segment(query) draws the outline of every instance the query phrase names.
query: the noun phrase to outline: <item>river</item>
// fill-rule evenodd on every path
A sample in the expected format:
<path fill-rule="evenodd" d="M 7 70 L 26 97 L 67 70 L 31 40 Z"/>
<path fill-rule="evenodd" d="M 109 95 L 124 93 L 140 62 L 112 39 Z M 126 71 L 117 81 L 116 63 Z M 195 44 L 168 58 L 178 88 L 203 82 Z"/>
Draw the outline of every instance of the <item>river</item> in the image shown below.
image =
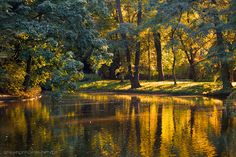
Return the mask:
<path fill-rule="evenodd" d="M 196 96 L 177 97 L 173 96 L 144 95 L 124 94 L 91 93 L 80 93 L 66 96 L 59 102 L 52 102 L 48 96 L 44 96 L 41 100 L 13 103 L 7 103 L 0 106 L 0 157 L 20 156 L 45 157 L 45 156 L 72 157 L 76 156 L 81 157 L 149 157 L 159 156 L 163 157 L 176 156 L 185 157 L 192 156 L 225 156 L 232 157 L 236 156 L 236 109 L 235 102 L 225 101 L 219 99 Z"/>

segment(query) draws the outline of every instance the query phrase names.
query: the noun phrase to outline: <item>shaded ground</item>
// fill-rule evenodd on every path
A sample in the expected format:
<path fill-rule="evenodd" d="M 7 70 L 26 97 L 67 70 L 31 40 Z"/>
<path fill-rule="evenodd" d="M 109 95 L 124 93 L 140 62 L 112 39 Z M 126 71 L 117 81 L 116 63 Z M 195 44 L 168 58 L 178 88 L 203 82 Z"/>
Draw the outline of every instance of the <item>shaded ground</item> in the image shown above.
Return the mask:
<path fill-rule="evenodd" d="M 164 81 L 160 82 L 152 81 L 141 81 L 141 85 L 142 87 L 138 89 L 130 89 L 130 85 L 129 81 L 125 81 L 124 83 L 120 83 L 120 81 L 112 80 L 103 80 L 101 81 L 95 81 L 79 82 L 78 85 L 78 90 L 81 91 L 98 91 L 117 92 L 121 92 L 142 93 L 148 93 L 163 94 L 184 95 L 215 95 L 222 96 L 227 95 L 231 92 L 226 91 L 223 92 L 220 90 L 222 87 L 220 83 L 208 82 L 192 82 L 184 81 L 178 82 L 178 83 L 175 87 L 172 81 Z M 236 86 L 236 83 L 233 83 L 234 86 Z"/>

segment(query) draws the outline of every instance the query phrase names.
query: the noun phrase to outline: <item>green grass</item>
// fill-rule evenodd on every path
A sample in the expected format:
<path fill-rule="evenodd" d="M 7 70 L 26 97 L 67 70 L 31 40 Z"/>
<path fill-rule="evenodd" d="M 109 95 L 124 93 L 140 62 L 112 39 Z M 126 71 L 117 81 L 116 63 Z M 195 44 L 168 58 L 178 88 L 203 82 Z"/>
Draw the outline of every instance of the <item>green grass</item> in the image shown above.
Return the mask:
<path fill-rule="evenodd" d="M 176 86 L 174 85 L 172 81 L 164 81 L 160 82 L 152 81 L 142 81 L 140 82 L 142 87 L 137 89 L 130 89 L 130 85 L 129 81 L 125 81 L 124 83 L 120 83 L 120 81 L 112 80 L 102 80 L 98 81 L 78 82 L 78 90 L 81 91 L 92 91 L 113 92 L 118 92 L 139 93 L 167 94 L 180 95 L 212 95 L 216 94 L 220 95 L 225 93 L 220 90 L 222 87 L 220 83 L 208 82 L 197 82 L 183 81 L 179 81 Z M 234 85 L 236 85 L 235 82 Z"/>

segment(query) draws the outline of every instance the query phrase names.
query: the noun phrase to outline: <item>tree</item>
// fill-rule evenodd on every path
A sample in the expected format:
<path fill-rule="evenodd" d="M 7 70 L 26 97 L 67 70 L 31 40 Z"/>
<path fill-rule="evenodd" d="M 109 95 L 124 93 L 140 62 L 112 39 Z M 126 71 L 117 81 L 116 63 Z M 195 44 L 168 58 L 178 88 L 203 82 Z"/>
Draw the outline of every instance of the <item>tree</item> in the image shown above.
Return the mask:
<path fill-rule="evenodd" d="M 127 38 L 126 33 L 121 33 L 122 40 L 125 41 L 125 45 L 126 57 L 128 70 L 128 74 L 131 84 L 131 88 L 133 87 L 133 83 L 132 85 L 133 81 L 132 71 L 131 62 L 131 56 L 128 44 L 126 40 L 127 40 Z M 122 26 L 122 24 L 124 24 L 123 16 L 121 8 L 121 4 L 120 0 L 116 0 L 116 9 L 118 14 L 120 26 Z"/>
<path fill-rule="evenodd" d="M 182 25 L 181 26 L 181 21 L 183 13 L 183 12 L 187 10 L 189 5 L 187 2 L 181 2 L 177 1 L 171 2 L 167 1 L 165 2 L 159 2 L 161 3 L 157 4 L 158 8 L 158 12 L 156 16 L 153 20 L 155 21 L 159 21 L 159 29 L 162 25 L 163 26 L 167 29 L 168 28 L 170 28 L 171 31 L 169 33 L 169 39 L 170 39 L 167 45 L 167 48 L 170 49 L 173 55 L 172 70 L 172 75 L 175 86 L 177 83 L 175 71 L 177 58 L 177 49 L 180 41 L 176 40 L 176 36 L 180 30 Z M 160 49 L 160 44 L 158 45 L 159 49 Z M 159 50 L 160 52 L 162 51 L 160 50 Z"/>
<path fill-rule="evenodd" d="M 162 63 L 162 54 L 161 39 L 161 34 L 159 32 L 155 32 L 155 30 L 153 34 L 155 46 L 157 59 L 157 63 L 158 79 L 159 81 L 163 81 L 164 79 L 164 75 Z"/>
<path fill-rule="evenodd" d="M 140 83 L 139 82 L 139 68 L 141 48 L 141 42 L 139 41 L 137 41 L 136 46 L 135 61 L 135 69 L 133 79 L 133 87 L 131 88 L 137 88 L 141 87 Z M 142 19 L 142 1 L 140 0 L 138 0 L 138 6 L 137 21 L 137 27 L 141 25 Z"/>
<path fill-rule="evenodd" d="M 208 44 L 211 44 L 212 40 L 212 36 L 204 36 L 200 34 L 198 34 L 199 28 L 199 23 L 200 19 L 198 18 L 196 13 L 192 10 L 188 10 L 184 15 L 181 21 L 182 21 L 182 25 L 184 26 L 177 35 L 180 42 L 180 47 L 181 49 L 184 53 L 186 57 L 189 64 L 189 79 L 194 80 L 192 81 L 197 81 L 198 77 L 197 75 L 196 68 L 197 65 L 199 60 L 200 60 L 204 57 L 203 54 L 206 54 L 209 48 Z"/>
<path fill-rule="evenodd" d="M 140 42 L 137 42 L 136 45 L 135 62 L 135 71 L 133 75 L 132 69 L 131 56 L 131 52 L 129 48 L 128 42 L 125 40 L 127 40 L 127 36 L 126 33 L 122 32 L 121 35 L 122 40 L 125 41 L 125 45 L 126 57 L 128 69 L 128 75 L 130 80 L 131 86 L 132 89 L 141 87 L 139 83 L 139 70 L 140 52 Z M 123 14 L 122 13 L 120 0 L 116 0 L 116 9 L 119 16 L 119 19 L 120 27 L 124 26 Z M 137 25 L 140 25 L 141 23 L 142 9 L 142 5 L 141 1 L 139 1 L 138 6 L 138 12 L 137 21 Z"/>
<path fill-rule="evenodd" d="M 152 22 L 153 23 L 148 24 L 148 27 L 151 27 L 151 29 L 153 33 L 153 38 L 155 47 L 156 55 L 156 61 L 157 65 L 156 67 L 158 74 L 157 78 L 159 81 L 163 81 L 164 79 L 164 75 L 162 62 L 162 50 L 161 35 L 160 31 L 158 31 L 162 22 L 162 19 L 160 18 L 156 18 L 158 19 L 154 20 L 157 25 Z M 156 16 L 158 16 L 159 12 L 157 8 L 158 7 L 158 3 L 159 2 L 150 0 L 149 3 L 148 9 L 147 9 L 150 14 L 152 14 L 152 12 L 156 12 Z M 152 19 L 156 17 L 149 17 Z"/>
<path fill-rule="evenodd" d="M 232 62 L 234 48 L 230 46 L 234 41 L 229 38 L 231 36 L 235 36 L 235 30 L 232 29 L 232 27 L 228 27 L 231 25 L 229 21 L 230 14 L 234 14 L 230 8 L 231 4 L 230 1 L 219 2 L 214 0 L 209 2 L 204 2 L 204 6 L 203 4 L 198 4 L 198 8 L 197 6 L 196 9 L 200 15 L 201 15 L 204 20 L 204 24 L 201 29 L 201 30 L 205 32 L 208 31 L 213 31 L 213 34 L 215 38 L 214 43 L 211 48 L 208 54 L 208 55 L 211 59 L 212 60 L 219 63 L 220 64 L 221 78 L 223 89 L 224 90 L 232 89 L 232 85 L 230 79 L 230 62 Z"/>
<path fill-rule="evenodd" d="M 3 13 L 0 18 L 1 22 L 0 26 L 3 37 L 8 36 L 11 42 L 0 40 L 1 41 L 0 45 L 5 45 L 6 43 L 10 43 L 1 54 L 5 51 L 15 51 L 13 60 L 10 56 L 0 63 L 5 66 L 3 70 L 7 76 L 7 66 L 14 63 L 15 66 L 25 66 L 25 77 L 21 87 L 17 87 L 18 91 L 24 89 L 26 92 L 30 87 L 50 85 L 48 88 L 58 92 L 77 89 L 76 82 L 83 77 L 82 69 L 84 64 L 78 60 L 83 60 L 84 55 L 87 56 L 92 68 L 96 70 L 100 68 L 102 64 L 110 64 L 111 54 L 107 53 L 107 45 L 104 39 L 100 38 L 90 13 L 86 2 L 78 0 L 77 1 L 45 0 L 26 1 L 26 0 L 18 1 L 13 1 L 6 2 L 0 2 L 0 9 Z"/>

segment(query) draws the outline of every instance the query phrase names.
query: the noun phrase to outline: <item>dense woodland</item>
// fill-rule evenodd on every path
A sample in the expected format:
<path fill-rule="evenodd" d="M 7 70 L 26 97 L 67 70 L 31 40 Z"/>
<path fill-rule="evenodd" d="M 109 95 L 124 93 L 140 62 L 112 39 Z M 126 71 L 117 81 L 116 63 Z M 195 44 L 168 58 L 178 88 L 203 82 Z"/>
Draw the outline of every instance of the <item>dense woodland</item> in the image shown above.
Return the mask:
<path fill-rule="evenodd" d="M 84 75 L 91 73 L 99 75 L 105 79 L 130 79 L 131 88 L 140 88 L 139 79 L 155 79 L 156 81 L 171 80 L 176 84 L 178 79 L 189 79 L 195 81 L 215 81 L 222 82 L 222 88 L 226 90 L 233 88 L 232 83 L 236 78 L 236 15 L 236 0 L 230 0 L 117 0 L 4 0 L 0 0 L 0 91 L 8 93 L 21 92 L 40 87 L 46 90 L 51 90 L 57 93 L 76 90 L 77 82 L 84 79 Z"/>

